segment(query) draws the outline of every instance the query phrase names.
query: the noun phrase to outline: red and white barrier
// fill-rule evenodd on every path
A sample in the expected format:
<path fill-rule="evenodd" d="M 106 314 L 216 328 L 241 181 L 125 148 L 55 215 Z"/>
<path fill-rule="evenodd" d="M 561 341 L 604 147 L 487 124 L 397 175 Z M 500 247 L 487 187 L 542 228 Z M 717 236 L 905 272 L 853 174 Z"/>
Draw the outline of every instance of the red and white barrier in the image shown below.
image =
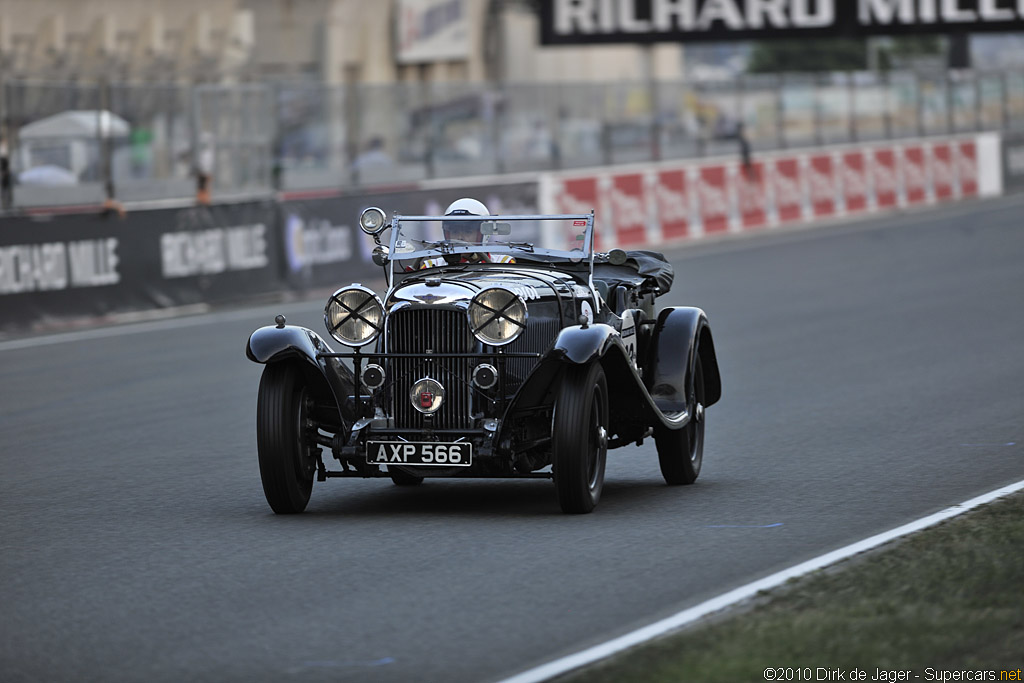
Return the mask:
<path fill-rule="evenodd" d="M 946 140 L 911 139 L 758 154 L 749 166 L 743 166 L 738 159 L 722 158 L 546 173 L 540 177 L 539 208 L 543 213 L 575 213 L 595 210 L 599 249 L 655 246 L 709 236 L 758 230 L 796 222 L 809 222 L 1002 193 L 999 134 L 987 133 L 952 137 Z"/>

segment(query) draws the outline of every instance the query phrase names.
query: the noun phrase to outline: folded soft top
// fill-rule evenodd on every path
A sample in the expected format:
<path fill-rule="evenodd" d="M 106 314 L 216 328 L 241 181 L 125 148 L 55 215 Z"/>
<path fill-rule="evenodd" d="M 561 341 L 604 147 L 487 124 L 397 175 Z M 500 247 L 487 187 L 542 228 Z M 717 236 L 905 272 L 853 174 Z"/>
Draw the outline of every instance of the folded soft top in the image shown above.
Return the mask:
<path fill-rule="evenodd" d="M 672 266 L 661 253 L 644 250 L 627 251 L 627 259 L 625 264 L 618 266 L 606 263 L 595 263 L 594 268 L 594 278 L 603 280 L 610 285 L 641 285 L 644 280 L 651 279 L 657 284 L 660 295 L 669 291 L 674 280 L 674 270 Z"/>

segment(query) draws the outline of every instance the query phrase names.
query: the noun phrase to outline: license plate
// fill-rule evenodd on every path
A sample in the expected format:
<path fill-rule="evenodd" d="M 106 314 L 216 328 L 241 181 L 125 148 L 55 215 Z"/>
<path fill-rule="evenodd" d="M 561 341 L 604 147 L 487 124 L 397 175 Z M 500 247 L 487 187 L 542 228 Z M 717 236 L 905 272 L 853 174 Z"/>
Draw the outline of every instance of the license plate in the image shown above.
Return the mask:
<path fill-rule="evenodd" d="M 423 442 L 389 442 L 367 441 L 366 460 L 368 464 L 443 466 L 470 466 L 472 462 L 472 444 L 467 442 L 451 443 Z"/>

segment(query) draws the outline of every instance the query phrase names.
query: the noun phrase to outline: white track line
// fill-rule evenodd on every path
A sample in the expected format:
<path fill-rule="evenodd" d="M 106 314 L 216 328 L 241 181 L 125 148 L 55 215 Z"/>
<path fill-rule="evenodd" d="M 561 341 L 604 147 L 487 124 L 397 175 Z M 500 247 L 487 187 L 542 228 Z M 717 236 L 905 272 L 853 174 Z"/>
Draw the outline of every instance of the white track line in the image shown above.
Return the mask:
<path fill-rule="evenodd" d="M 193 307 L 198 314 L 186 315 L 172 311 L 164 313 L 165 309 L 157 309 L 151 312 L 157 319 L 70 331 L 0 341 L 0 352 L 68 343 L 187 328 L 211 324 L 217 324 L 260 317 L 261 312 L 266 319 L 265 324 L 270 325 L 276 312 L 307 312 L 322 309 L 322 302 L 313 300 L 277 303 L 209 313 L 199 313 L 200 307 Z"/>
<path fill-rule="evenodd" d="M 579 652 L 550 662 L 502 680 L 498 683 L 538 683 L 607 658 L 615 654 L 671 632 L 710 614 L 731 606 L 754 596 L 759 592 L 776 588 L 790 579 L 802 576 L 883 544 L 934 525 L 1002 497 L 1024 489 L 1024 479 L 912 522 L 817 557 L 735 589 L 632 632 Z"/>

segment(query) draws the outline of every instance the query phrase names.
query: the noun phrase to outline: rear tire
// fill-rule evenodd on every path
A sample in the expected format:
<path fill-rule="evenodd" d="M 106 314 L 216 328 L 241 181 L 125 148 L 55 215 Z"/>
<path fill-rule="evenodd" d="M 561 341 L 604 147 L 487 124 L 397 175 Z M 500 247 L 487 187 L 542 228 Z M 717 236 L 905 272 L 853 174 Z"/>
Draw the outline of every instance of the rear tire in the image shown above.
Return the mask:
<path fill-rule="evenodd" d="M 568 366 L 562 374 L 554 411 L 552 442 L 552 463 L 558 501 L 563 512 L 573 514 L 589 513 L 595 508 L 601 494 L 605 472 L 607 449 L 608 401 L 607 384 L 603 367 L 596 362 L 586 366 Z"/>
<path fill-rule="evenodd" d="M 257 442 L 261 478 L 266 498 L 273 511 L 278 514 L 291 514 L 303 512 L 310 498 L 316 463 L 313 451 L 317 446 L 308 440 L 306 430 L 308 391 L 301 370 L 292 363 L 280 362 L 267 365 L 260 381 L 257 411 Z"/>
<path fill-rule="evenodd" d="M 673 430 L 660 426 L 656 427 L 654 433 L 661 471 L 667 484 L 672 485 L 692 485 L 697 479 L 701 470 L 705 427 L 704 414 L 704 384 L 700 358 L 697 354 L 691 396 L 691 420 L 685 427 Z"/>

